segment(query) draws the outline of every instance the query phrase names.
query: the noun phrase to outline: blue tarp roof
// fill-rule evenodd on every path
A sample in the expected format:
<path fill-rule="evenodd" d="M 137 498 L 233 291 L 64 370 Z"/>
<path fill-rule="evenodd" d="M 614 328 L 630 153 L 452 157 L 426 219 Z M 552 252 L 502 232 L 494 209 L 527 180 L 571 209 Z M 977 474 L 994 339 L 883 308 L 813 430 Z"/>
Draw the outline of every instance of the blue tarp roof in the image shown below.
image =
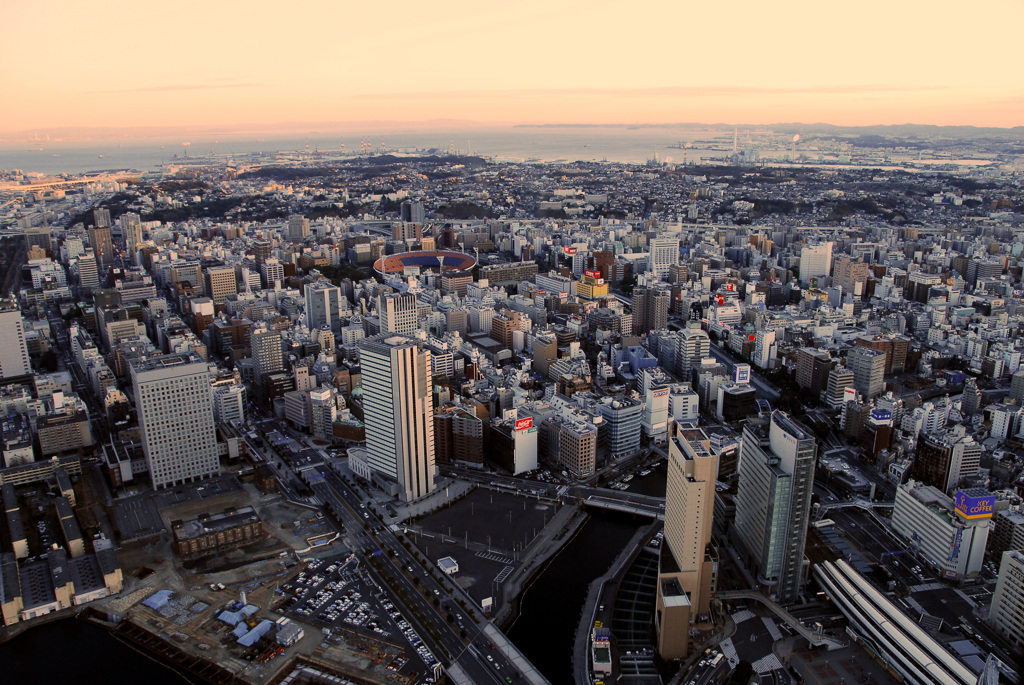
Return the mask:
<path fill-rule="evenodd" d="M 252 646 L 256 642 L 273 627 L 274 623 L 268 620 L 263 620 L 255 627 L 243 636 L 239 638 L 238 643 L 245 647 Z"/>
<path fill-rule="evenodd" d="M 174 592 L 170 590 L 160 590 L 155 593 L 143 601 L 144 605 L 156 610 L 160 609 L 167 604 Z"/>

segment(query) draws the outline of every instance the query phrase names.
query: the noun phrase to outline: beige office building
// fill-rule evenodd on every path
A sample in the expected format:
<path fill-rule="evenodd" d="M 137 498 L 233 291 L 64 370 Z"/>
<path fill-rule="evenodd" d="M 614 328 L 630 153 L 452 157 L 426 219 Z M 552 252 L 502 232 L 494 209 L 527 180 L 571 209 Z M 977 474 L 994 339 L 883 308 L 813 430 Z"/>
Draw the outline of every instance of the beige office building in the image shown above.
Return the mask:
<path fill-rule="evenodd" d="M 711 540 L 718 457 L 710 448 L 710 441 L 699 428 L 674 437 L 669 441 L 665 512 L 665 543 L 661 550 L 657 589 L 655 623 L 658 651 L 663 660 L 685 657 L 688 653 L 690 629 L 710 612 L 710 600 L 716 586 L 717 554 Z"/>

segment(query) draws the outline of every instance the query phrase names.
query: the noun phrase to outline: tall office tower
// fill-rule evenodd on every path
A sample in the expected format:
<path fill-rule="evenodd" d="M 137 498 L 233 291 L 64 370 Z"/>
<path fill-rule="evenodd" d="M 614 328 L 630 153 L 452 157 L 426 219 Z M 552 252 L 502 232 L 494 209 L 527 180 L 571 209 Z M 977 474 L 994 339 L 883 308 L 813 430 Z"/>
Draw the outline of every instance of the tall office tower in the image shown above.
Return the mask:
<path fill-rule="evenodd" d="M 1024 648 L 1024 550 L 1011 550 L 1003 552 L 999 569 L 997 585 L 992 600 L 988 621 L 991 626 L 1018 649 Z"/>
<path fill-rule="evenodd" d="M 307 327 L 311 332 L 326 327 L 332 330 L 340 330 L 340 320 L 339 315 L 341 296 L 340 288 L 333 285 L 324 278 L 305 285 L 305 311 Z"/>
<path fill-rule="evenodd" d="M 804 246 L 801 250 L 799 267 L 800 283 L 807 286 L 811 280 L 829 276 L 832 260 L 833 242 L 827 242 L 822 244 Z"/>
<path fill-rule="evenodd" d="M 964 426 L 956 426 L 943 433 L 925 430 L 919 440 L 910 472 L 911 477 L 924 483 L 935 487 L 945 493 L 952 493 L 963 480 L 977 477 L 983 450 L 982 445 L 966 434 Z"/>
<path fill-rule="evenodd" d="M 393 485 L 393 493 L 407 502 L 418 499 L 433 491 L 435 472 L 434 427 L 430 372 L 430 352 L 422 349 L 415 340 L 401 335 L 383 334 L 359 342 L 362 376 L 363 409 L 369 464 L 374 472 Z"/>
<path fill-rule="evenodd" d="M 377 301 L 377 308 L 381 332 L 405 334 L 411 334 L 418 329 L 417 296 L 411 293 L 392 293 L 385 295 L 379 295 Z"/>
<path fill-rule="evenodd" d="M 665 280 L 669 274 L 670 267 L 679 264 L 679 240 L 675 238 L 657 238 L 649 240 L 649 270 L 655 274 L 661 280 Z"/>
<path fill-rule="evenodd" d="M 260 265 L 260 268 L 263 287 L 267 289 L 273 289 L 276 283 L 284 281 L 284 267 L 280 260 L 273 258 L 269 258 Z"/>
<path fill-rule="evenodd" d="M 676 339 L 675 360 L 675 371 L 684 381 L 689 382 L 692 370 L 699 367 L 702 359 L 707 358 L 710 354 L 710 339 L 707 333 L 696 324 L 691 324 L 686 327 Z"/>
<path fill-rule="evenodd" d="M 757 367 L 763 369 L 768 369 L 771 362 L 775 357 L 776 343 L 776 331 L 763 329 L 756 332 L 755 341 L 755 351 L 752 360 Z"/>
<path fill-rule="evenodd" d="M 0 378 L 8 378 L 26 375 L 32 373 L 24 332 L 24 326 L 20 309 L 14 300 L 2 300 L 0 304 Z"/>
<path fill-rule="evenodd" d="M 848 353 L 846 362 L 847 366 L 854 375 L 854 387 L 868 402 L 884 393 L 884 372 L 886 356 L 885 352 L 860 346 L 856 346 Z"/>
<path fill-rule="evenodd" d="M 836 260 L 833 269 L 833 285 L 842 287 L 843 291 L 859 296 L 863 293 L 863 288 L 868 279 L 870 265 L 865 262 L 855 262 L 845 255 Z"/>
<path fill-rule="evenodd" d="M 717 556 L 711 538 L 714 506 L 715 484 L 718 471 L 718 456 L 710 449 L 710 441 L 700 429 L 673 438 L 669 441 L 665 510 L 665 543 L 661 550 L 657 588 L 655 623 L 659 655 L 665 660 L 685 657 L 688 653 L 690 629 L 700 616 L 709 613 Z"/>
<path fill-rule="evenodd" d="M 810 391 L 812 396 L 816 398 L 828 387 L 829 372 L 833 369 L 834 363 L 828 352 L 816 348 L 804 347 L 798 349 L 795 378 L 798 386 Z"/>
<path fill-rule="evenodd" d="M 832 409 L 840 408 L 846 400 L 846 389 L 854 387 L 854 375 L 852 371 L 842 366 L 838 366 L 829 371 L 826 389 L 823 394 L 824 400 Z"/>
<path fill-rule="evenodd" d="M 90 249 L 77 258 L 77 267 L 79 279 L 79 284 L 83 289 L 94 290 L 100 288 L 100 282 L 98 266 L 95 255 Z"/>
<path fill-rule="evenodd" d="M 641 335 L 653 330 L 660 330 L 667 326 L 668 315 L 671 298 L 671 291 L 666 288 L 639 287 L 634 290 L 633 297 L 633 331 L 635 335 Z"/>
<path fill-rule="evenodd" d="M 230 266 L 216 266 L 207 268 L 204 274 L 206 281 L 206 290 L 207 294 L 215 304 L 221 304 L 227 301 L 229 296 L 237 293 L 236 277 L 234 267 Z"/>
<path fill-rule="evenodd" d="M 557 338 L 552 334 L 546 332 L 533 337 L 532 346 L 532 366 L 535 372 L 547 377 L 549 365 L 558 359 Z"/>
<path fill-rule="evenodd" d="M 1011 378 L 1010 393 L 1009 397 L 1021 405 L 1024 405 L 1024 368 L 1014 373 Z"/>
<path fill-rule="evenodd" d="M 209 371 L 206 363 L 195 351 L 140 359 L 131 363 L 131 374 L 143 445 L 153 487 L 157 488 L 189 482 L 217 475 L 219 470 Z"/>
<path fill-rule="evenodd" d="M 94 223 L 97 228 L 109 228 L 111 225 L 111 216 L 109 210 L 104 208 L 94 208 L 93 213 Z"/>
<path fill-rule="evenodd" d="M 97 260 L 98 266 L 101 270 L 114 262 L 114 253 L 109 228 L 103 228 L 97 227 L 88 229 L 89 241 Z"/>
<path fill-rule="evenodd" d="M 402 203 L 400 210 L 401 221 L 417 224 L 422 224 L 425 220 L 425 210 L 422 202 L 409 200 Z"/>
<path fill-rule="evenodd" d="M 923 273 L 918 270 L 909 274 L 906 281 L 903 294 L 906 299 L 916 302 L 923 303 L 927 303 L 929 298 L 929 293 L 932 287 L 942 284 L 942 279 L 940 275 Z"/>
<path fill-rule="evenodd" d="M 327 441 L 333 440 L 333 425 L 337 415 L 335 391 L 331 386 L 312 390 L 308 393 L 311 410 L 311 433 L 315 438 Z"/>
<path fill-rule="evenodd" d="M 138 247 L 143 241 L 143 237 L 141 219 L 138 214 L 130 213 L 126 213 L 119 218 L 119 222 L 124 239 L 126 248 L 129 258 L 133 260 Z"/>
<path fill-rule="evenodd" d="M 777 409 L 769 418 L 750 419 L 744 429 L 739 466 L 739 487 L 736 499 L 736 521 L 734 529 L 759 582 L 767 593 L 781 603 L 799 601 L 803 576 L 804 550 L 809 519 L 816 453 L 816 443 L 811 432 Z"/>
<path fill-rule="evenodd" d="M 288 233 L 289 239 L 293 242 L 300 242 L 310 235 L 310 221 L 300 215 L 290 215 L 288 221 Z"/>
<path fill-rule="evenodd" d="M 254 255 L 257 265 L 262 265 L 271 257 L 272 245 L 271 240 L 257 240 L 254 244 Z"/>
<path fill-rule="evenodd" d="M 284 367 L 280 332 L 274 330 L 270 330 L 263 324 L 251 328 L 250 343 L 254 368 L 259 383 L 265 376 L 282 371 Z"/>
<path fill-rule="evenodd" d="M 961 405 L 961 411 L 967 415 L 972 415 L 978 412 L 980 408 L 981 399 L 981 394 L 974 377 L 968 377 L 965 381 Z"/>

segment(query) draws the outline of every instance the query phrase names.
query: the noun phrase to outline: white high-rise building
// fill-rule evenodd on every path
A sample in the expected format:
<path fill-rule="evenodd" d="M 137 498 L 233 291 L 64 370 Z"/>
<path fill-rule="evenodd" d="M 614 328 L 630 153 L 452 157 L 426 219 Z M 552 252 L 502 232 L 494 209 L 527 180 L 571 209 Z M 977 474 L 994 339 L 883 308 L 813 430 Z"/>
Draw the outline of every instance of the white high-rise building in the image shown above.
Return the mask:
<path fill-rule="evenodd" d="M 0 301 L 0 378 L 7 378 L 26 375 L 32 372 L 27 349 L 21 312 L 16 303 L 10 300 Z"/>
<path fill-rule="evenodd" d="M 333 425 L 337 415 L 336 392 L 331 386 L 312 390 L 308 394 L 310 406 L 311 432 L 314 437 L 322 440 L 329 441 L 333 439 Z"/>
<path fill-rule="evenodd" d="M 163 355 L 138 360 L 131 365 L 133 389 L 141 432 L 143 449 L 154 489 L 216 476 L 220 471 L 211 396 L 209 370 L 206 362 L 195 352 Z"/>
<path fill-rule="evenodd" d="M 662 280 L 666 279 L 669 273 L 670 266 L 679 264 L 679 240 L 676 238 L 656 238 L 649 241 L 650 258 L 649 259 L 650 271 L 654 273 Z"/>
<path fill-rule="evenodd" d="M 434 490 L 435 464 L 434 428 L 430 370 L 430 352 L 421 348 L 417 341 L 401 335 L 383 334 L 359 342 L 362 373 L 362 398 L 369 467 L 395 487 L 393 493 L 405 501 L 417 500 Z"/>
<path fill-rule="evenodd" d="M 398 294 L 397 293 L 379 296 L 377 305 L 381 332 L 405 334 L 411 334 L 417 330 L 419 326 L 418 322 L 417 299 L 415 295 L 411 293 Z"/>
<path fill-rule="evenodd" d="M 325 326 L 335 331 L 340 327 L 339 306 L 341 295 L 340 288 L 333 285 L 325 279 L 321 279 L 305 285 L 305 311 L 307 327 L 309 331 L 315 331 Z"/>
<path fill-rule="evenodd" d="M 213 388 L 212 397 L 214 417 L 217 422 L 230 423 L 241 423 L 245 421 L 246 394 L 244 384 L 233 384 Z"/>
<path fill-rule="evenodd" d="M 820 244 L 804 246 L 801 250 L 799 269 L 800 283 L 807 286 L 813 278 L 829 277 L 832 263 L 832 241 Z"/>
<path fill-rule="evenodd" d="M 1024 645 L 1024 550 L 1009 550 L 1002 554 L 997 584 L 992 601 L 988 621 L 993 628 L 1020 650 Z"/>
<path fill-rule="evenodd" d="M 760 330 L 756 332 L 755 343 L 755 349 L 753 361 L 758 368 L 767 369 L 771 361 L 775 357 L 776 345 L 776 330 Z"/>

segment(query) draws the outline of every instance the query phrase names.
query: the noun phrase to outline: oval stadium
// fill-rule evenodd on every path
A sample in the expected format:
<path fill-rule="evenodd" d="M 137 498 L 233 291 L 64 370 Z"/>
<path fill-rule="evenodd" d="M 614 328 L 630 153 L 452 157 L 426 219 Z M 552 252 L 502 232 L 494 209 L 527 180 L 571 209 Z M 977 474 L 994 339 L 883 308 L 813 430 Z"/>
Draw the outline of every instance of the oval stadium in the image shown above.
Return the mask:
<path fill-rule="evenodd" d="M 421 271 L 436 271 L 440 272 L 459 271 L 470 271 L 478 262 L 472 254 L 463 252 L 443 250 L 430 250 L 428 251 L 413 251 L 384 256 L 374 263 L 374 270 L 383 277 L 389 275 L 399 275 L 403 273 L 406 267 L 419 267 Z"/>

